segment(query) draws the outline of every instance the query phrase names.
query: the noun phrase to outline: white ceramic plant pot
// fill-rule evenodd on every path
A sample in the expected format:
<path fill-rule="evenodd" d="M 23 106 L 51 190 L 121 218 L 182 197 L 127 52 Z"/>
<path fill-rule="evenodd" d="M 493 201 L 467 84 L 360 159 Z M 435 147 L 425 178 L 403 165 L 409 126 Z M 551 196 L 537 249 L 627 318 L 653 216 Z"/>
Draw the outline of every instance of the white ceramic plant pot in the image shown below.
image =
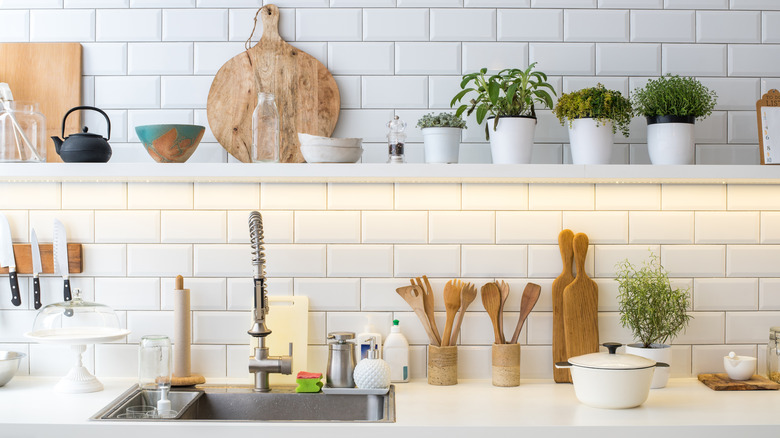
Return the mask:
<path fill-rule="evenodd" d="M 494 129 L 494 119 L 490 118 L 486 121 L 490 134 L 490 140 L 492 159 L 493 164 L 529 164 L 531 160 L 536 122 L 536 119 L 531 117 L 500 117 L 497 128 L 498 129 Z"/>
<path fill-rule="evenodd" d="M 645 348 L 640 344 L 631 344 L 626 346 L 626 353 L 644 357 L 659 362 L 670 364 L 672 357 L 672 350 L 669 344 L 651 344 L 651 348 Z M 650 388 L 656 389 L 665 387 L 669 379 L 670 373 L 670 368 L 656 368 Z"/>
<path fill-rule="evenodd" d="M 613 124 L 610 120 L 605 123 L 598 122 L 592 118 L 581 118 L 571 121 L 569 128 L 569 134 L 572 160 L 573 164 L 610 164 L 613 147 Z"/>
<path fill-rule="evenodd" d="M 422 129 L 424 143 L 425 163 L 457 163 L 458 161 L 461 136 L 462 129 L 455 127 L 430 127 Z"/>
<path fill-rule="evenodd" d="M 694 164 L 695 151 L 694 136 L 694 117 L 659 116 L 654 118 L 648 117 L 647 136 L 648 152 L 652 164 L 659 165 L 677 165 Z"/>

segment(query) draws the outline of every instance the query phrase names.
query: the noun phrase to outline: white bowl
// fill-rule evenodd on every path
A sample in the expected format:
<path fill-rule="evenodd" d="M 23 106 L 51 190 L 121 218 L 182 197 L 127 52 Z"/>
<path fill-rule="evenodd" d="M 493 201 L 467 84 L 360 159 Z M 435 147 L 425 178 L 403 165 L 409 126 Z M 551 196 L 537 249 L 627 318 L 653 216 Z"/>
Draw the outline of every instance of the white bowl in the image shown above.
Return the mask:
<path fill-rule="evenodd" d="M 360 159 L 363 150 L 362 147 L 345 147 L 327 146 L 305 145 L 301 145 L 301 151 L 304 158 L 308 163 L 355 163 Z"/>
<path fill-rule="evenodd" d="M 302 133 L 298 133 L 298 136 L 301 146 L 322 146 L 341 147 L 345 148 L 349 147 L 354 148 L 362 148 L 362 138 L 335 138 L 311 135 Z"/>
<path fill-rule="evenodd" d="M 725 370 L 731 380 L 741 380 L 739 381 L 749 380 L 754 374 L 756 370 L 756 358 L 748 356 L 734 356 L 733 358 L 725 355 L 723 361 Z"/>
<path fill-rule="evenodd" d="M 0 388 L 10 381 L 17 371 L 22 358 L 23 358 L 27 355 L 24 353 L 9 351 L 0 351 Z"/>

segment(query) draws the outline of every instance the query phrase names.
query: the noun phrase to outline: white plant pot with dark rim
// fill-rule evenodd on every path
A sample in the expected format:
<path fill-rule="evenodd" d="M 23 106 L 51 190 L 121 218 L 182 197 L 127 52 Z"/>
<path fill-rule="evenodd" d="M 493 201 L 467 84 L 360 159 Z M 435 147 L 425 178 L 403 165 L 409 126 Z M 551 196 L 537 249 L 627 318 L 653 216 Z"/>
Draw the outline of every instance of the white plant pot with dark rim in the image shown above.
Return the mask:
<path fill-rule="evenodd" d="M 529 164 L 531 160 L 536 122 L 536 118 L 528 116 L 517 116 L 511 117 L 503 116 L 499 119 L 497 128 L 494 130 L 494 118 L 488 118 L 487 122 L 490 135 L 490 141 L 492 160 L 493 164 Z"/>
<path fill-rule="evenodd" d="M 458 161 L 461 136 L 462 129 L 455 127 L 430 127 L 422 129 L 424 143 L 425 163 L 457 163 Z"/>
<path fill-rule="evenodd" d="M 659 362 L 670 364 L 672 357 L 672 350 L 670 345 L 664 344 L 651 344 L 651 348 L 645 348 L 640 344 L 631 344 L 626 346 L 626 353 L 644 357 Z M 651 385 L 651 389 L 656 389 L 665 387 L 668 382 L 670 375 L 670 368 L 660 368 L 656 369 Z"/>
<path fill-rule="evenodd" d="M 613 146 L 613 125 L 612 121 L 600 122 L 592 118 L 579 118 L 571 121 L 569 127 L 569 134 L 572 162 L 574 164 L 609 164 L 611 161 Z"/>
<path fill-rule="evenodd" d="M 657 165 L 677 165 L 694 164 L 695 150 L 694 136 L 695 116 L 656 116 L 647 118 L 647 143 L 649 156 L 652 164 Z"/>

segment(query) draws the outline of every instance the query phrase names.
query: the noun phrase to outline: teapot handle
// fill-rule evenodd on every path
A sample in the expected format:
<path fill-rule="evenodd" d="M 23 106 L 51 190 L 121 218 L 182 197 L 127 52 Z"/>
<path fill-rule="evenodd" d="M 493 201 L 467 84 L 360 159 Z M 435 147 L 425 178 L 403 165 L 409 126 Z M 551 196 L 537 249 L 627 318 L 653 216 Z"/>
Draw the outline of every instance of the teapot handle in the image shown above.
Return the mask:
<path fill-rule="evenodd" d="M 110 140 L 111 125 L 110 120 L 106 113 L 100 109 L 92 106 L 78 106 L 69 110 L 65 115 L 62 122 L 62 133 L 61 135 L 63 139 L 65 138 L 64 129 L 65 131 L 66 120 L 69 115 L 73 112 L 77 110 L 93 110 L 98 112 L 103 115 L 106 120 L 107 124 L 107 129 L 108 131 L 106 140 Z"/>

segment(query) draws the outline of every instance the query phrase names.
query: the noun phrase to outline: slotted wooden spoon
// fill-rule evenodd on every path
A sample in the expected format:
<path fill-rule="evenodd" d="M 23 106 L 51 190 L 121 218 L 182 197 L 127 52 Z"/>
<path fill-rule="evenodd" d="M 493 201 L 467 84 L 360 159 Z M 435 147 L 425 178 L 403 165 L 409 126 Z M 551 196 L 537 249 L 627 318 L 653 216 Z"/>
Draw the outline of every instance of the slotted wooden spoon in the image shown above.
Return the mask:
<path fill-rule="evenodd" d="M 430 324 L 424 309 L 423 299 L 423 291 L 419 286 L 414 285 L 410 286 L 405 286 L 396 289 L 396 292 L 408 303 L 415 313 L 420 321 L 429 338 L 431 345 L 440 346 L 430 326 Z"/>
<path fill-rule="evenodd" d="M 446 313 L 446 319 L 445 328 L 441 339 L 442 341 L 442 346 L 449 346 L 452 330 L 454 320 L 457 312 L 460 307 L 461 301 L 460 296 L 463 284 L 460 280 L 449 280 L 445 286 L 443 294 L 444 298 Z"/>
<path fill-rule="evenodd" d="M 500 310 L 501 295 L 498 287 L 495 283 L 491 282 L 482 286 L 481 291 L 481 297 L 483 305 L 489 316 L 493 325 L 495 342 L 497 344 L 501 344 L 502 340 L 501 329 L 498 325 L 498 318 Z"/>
<path fill-rule="evenodd" d="M 477 292 L 476 286 L 471 283 L 467 282 L 463 285 L 461 292 L 461 301 L 457 316 L 452 330 L 452 334 L 448 345 L 456 345 L 460 330 L 461 325 L 466 311 L 469 306 L 474 300 L 476 298 Z"/>
<path fill-rule="evenodd" d="M 414 281 L 410 279 L 411 284 L 419 286 L 424 291 L 423 299 L 424 309 L 428 319 L 432 331 L 436 338 L 439 345 L 441 345 L 441 340 L 435 320 L 435 316 L 434 311 L 435 303 L 433 290 L 427 278 L 427 276 L 423 275 L 424 287 L 420 277 L 416 277 Z"/>

